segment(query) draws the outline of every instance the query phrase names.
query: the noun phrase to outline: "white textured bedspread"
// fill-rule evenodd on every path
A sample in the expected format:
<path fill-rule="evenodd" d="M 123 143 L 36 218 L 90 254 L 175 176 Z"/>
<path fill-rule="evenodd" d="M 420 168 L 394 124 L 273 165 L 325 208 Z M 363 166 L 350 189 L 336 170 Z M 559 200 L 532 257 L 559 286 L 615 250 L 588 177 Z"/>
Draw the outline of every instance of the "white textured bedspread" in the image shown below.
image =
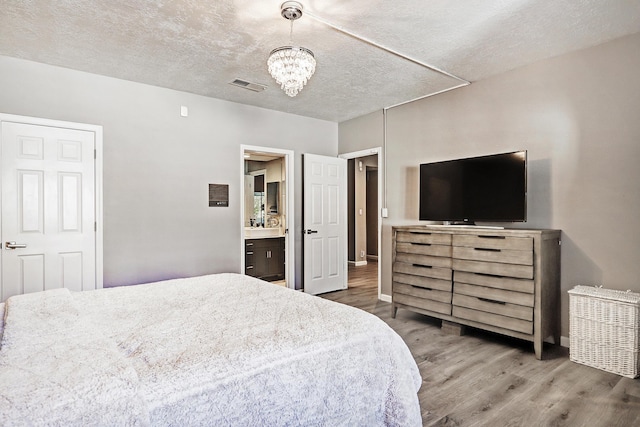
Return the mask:
<path fill-rule="evenodd" d="M 421 417 L 417 394 L 421 381 L 415 362 L 402 339 L 379 318 L 360 310 L 236 274 L 215 275 L 77 293 L 59 290 L 12 297 L 6 301 L 4 329 L 0 351 L 0 425 L 69 425 L 344 426 L 421 426 Z"/>

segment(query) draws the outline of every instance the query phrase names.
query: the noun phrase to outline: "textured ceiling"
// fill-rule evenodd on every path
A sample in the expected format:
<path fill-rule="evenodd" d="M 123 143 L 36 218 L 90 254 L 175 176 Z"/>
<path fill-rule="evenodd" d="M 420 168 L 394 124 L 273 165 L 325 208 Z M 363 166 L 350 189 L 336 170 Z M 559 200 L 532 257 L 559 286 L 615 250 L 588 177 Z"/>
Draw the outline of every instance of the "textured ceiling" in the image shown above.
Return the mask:
<path fill-rule="evenodd" d="M 302 92 L 294 99 L 285 95 L 266 71 L 268 53 L 275 47 L 289 44 L 290 23 L 280 16 L 280 0 L 3 0 L 0 9 L 0 54 L 306 116 L 339 122 L 461 85 L 459 80 L 431 70 L 359 40 L 355 35 L 472 82 L 540 60 L 605 42 L 640 30 L 640 0 L 591 0 L 569 1 L 537 0 L 396 0 L 303 0 L 305 15 L 294 23 L 293 43 L 312 49 L 318 62 L 316 72 Z M 264 92 L 257 93 L 228 84 L 236 78 L 268 86 Z"/>

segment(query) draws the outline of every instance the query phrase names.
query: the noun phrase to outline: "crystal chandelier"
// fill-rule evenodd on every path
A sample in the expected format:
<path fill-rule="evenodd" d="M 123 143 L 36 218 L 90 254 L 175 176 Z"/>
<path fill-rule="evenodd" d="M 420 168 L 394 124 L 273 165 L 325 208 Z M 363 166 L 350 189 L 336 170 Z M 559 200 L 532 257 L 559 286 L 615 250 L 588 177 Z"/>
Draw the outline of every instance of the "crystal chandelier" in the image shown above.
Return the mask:
<path fill-rule="evenodd" d="M 286 93 L 289 97 L 294 97 L 301 91 L 315 71 L 316 62 L 312 51 L 304 47 L 290 46 L 282 46 L 271 51 L 269 58 L 267 62 L 268 70 L 271 75 Z M 286 19 L 291 20 L 291 25 L 290 38 L 293 30 L 293 21 L 299 19 L 302 15 L 302 5 L 295 1 L 288 1 L 281 4 L 281 15 Z"/>

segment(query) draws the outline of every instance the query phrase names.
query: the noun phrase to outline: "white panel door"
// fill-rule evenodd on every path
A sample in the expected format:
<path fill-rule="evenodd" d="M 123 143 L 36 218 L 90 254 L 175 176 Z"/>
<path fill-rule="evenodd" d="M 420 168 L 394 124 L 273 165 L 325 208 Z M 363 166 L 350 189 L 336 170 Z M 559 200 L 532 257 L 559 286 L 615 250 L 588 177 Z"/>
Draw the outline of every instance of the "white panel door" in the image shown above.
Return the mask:
<path fill-rule="evenodd" d="M 96 240 L 95 163 L 94 158 L 95 132 L 4 121 L 1 124 L 1 174 L 2 178 L 1 195 L 2 275 L 1 302 L 13 295 L 64 287 L 76 291 L 96 289 Z"/>
<path fill-rule="evenodd" d="M 346 159 L 337 158 L 308 154 L 304 154 L 303 159 L 304 177 L 304 226 L 303 230 L 304 240 L 304 291 L 314 295 L 347 288 L 347 207 Z"/>

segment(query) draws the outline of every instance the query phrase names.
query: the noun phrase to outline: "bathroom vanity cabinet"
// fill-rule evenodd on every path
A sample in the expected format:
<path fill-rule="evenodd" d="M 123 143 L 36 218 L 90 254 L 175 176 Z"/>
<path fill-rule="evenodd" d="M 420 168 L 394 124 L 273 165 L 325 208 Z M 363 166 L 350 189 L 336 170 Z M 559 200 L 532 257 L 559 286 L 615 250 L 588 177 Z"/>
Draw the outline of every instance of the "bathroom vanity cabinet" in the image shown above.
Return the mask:
<path fill-rule="evenodd" d="M 285 241 L 284 237 L 269 238 L 245 239 L 245 274 L 268 281 L 283 280 L 285 277 Z"/>

